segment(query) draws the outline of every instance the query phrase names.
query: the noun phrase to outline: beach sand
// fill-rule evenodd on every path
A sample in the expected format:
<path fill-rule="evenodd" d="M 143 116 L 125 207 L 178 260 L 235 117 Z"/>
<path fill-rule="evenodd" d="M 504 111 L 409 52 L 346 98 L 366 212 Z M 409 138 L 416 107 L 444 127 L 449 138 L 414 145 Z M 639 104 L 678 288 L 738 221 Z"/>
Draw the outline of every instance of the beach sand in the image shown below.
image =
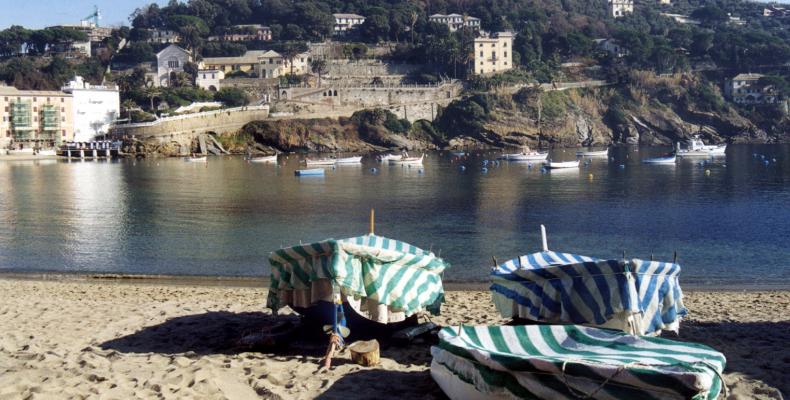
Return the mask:
<path fill-rule="evenodd" d="M 380 366 L 368 368 L 352 364 L 348 352 L 341 353 L 331 370 L 318 373 L 318 363 L 325 349 L 325 342 L 301 342 L 276 353 L 251 351 L 237 348 L 235 342 L 242 335 L 273 321 L 265 306 L 264 288 L 203 286 L 139 282 L 123 283 L 85 279 L 45 280 L 0 278 L 0 399 L 75 398 L 129 399 L 134 398 L 223 398 L 233 399 L 384 398 L 443 398 L 442 393 L 429 376 L 429 344 L 414 344 L 404 347 L 384 346 Z M 686 292 L 685 301 L 691 315 L 682 323 L 679 339 L 705 343 L 723 352 L 728 360 L 725 378 L 732 398 L 781 398 L 781 393 L 790 394 L 790 292 L 697 292 Z M 442 316 L 432 320 L 440 324 L 495 324 L 503 322 L 495 312 L 487 291 L 449 291 Z"/>

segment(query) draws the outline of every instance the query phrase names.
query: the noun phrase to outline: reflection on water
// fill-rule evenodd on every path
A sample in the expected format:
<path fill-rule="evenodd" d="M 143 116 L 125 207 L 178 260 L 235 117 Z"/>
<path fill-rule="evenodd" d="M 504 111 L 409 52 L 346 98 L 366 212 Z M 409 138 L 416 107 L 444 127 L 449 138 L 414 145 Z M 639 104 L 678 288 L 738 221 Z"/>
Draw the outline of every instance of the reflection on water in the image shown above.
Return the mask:
<path fill-rule="evenodd" d="M 366 233 L 368 209 L 377 208 L 377 233 L 437 251 L 453 265 L 444 277 L 455 280 L 484 280 L 493 255 L 500 261 L 540 249 L 539 224 L 548 225 L 550 249 L 601 257 L 651 257 L 669 260 L 677 250 L 685 283 L 712 286 L 765 283 L 790 285 L 790 182 L 790 146 L 731 146 L 726 157 L 710 160 L 680 159 L 676 165 L 645 165 L 640 159 L 660 155 L 669 149 L 614 148 L 610 157 L 585 160 L 579 169 L 542 171 L 540 164 L 494 162 L 496 152 L 474 153 L 460 159 L 447 152 L 429 154 L 423 167 L 380 164 L 366 156 L 364 164 L 329 167 L 324 177 L 294 177 L 294 170 L 303 167 L 300 156 L 281 157 L 279 165 L 248 163 L 233 157 L 211 158 L 208 164 L 184 162 L 176 159 L 106 162 L 60 161 L 0 162 L 0 269 L 182 274 L 267 275 L 267 253 L 282 246 L 331 237 L 346 237 Z M 557 150 L 550 155 L 557 160 L 573 159 L 575 150 Z M 767 155 L 769 166 L 760 156 Z"/>

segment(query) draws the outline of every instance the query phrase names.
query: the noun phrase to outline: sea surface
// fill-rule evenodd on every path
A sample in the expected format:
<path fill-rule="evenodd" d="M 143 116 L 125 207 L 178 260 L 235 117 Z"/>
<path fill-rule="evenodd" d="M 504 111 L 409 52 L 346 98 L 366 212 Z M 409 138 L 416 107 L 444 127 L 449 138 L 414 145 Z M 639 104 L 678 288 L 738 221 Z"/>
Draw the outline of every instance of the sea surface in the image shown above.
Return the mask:
<path fill-rule="evenodd" d="M 281 247 L 329 238 L 344 238 L 368 233 L 370 208 L 376 209 L 375 233 L 432 250 L 453 265 L 444 275 L 447 281 L 484 282 L 495 257 L 501 261 L 541 250 L 540 223 L 547 227 L 549 249 L 598 257 L 635 257 L 671 261 L 676 253 L 683 270 L 680 281 L 686 286 L 709 288 L 763 287 L 790 288 L 790 145 L 730 145 L 725 156 L 700 164 L 705 159 L 681 160 L 675 165 L 645 165 L 639 160 L 664 153 L 670 148 L 619 147 L 610 151 L 611 158 L 594 159 L 577 170 L 543 172 L 539 164 L 493 162 L 498 152 L 472 152 L 460 158 L 449 152 L 428 153 L 423 168 L 383 165 L 367 155 L 362 166 L 329 167 L 325 177 L 295 177 L 302 155 L 281 156 L 279 165 L 249 164 L 240 157 L 210 157 L 208 164 L 188 163 L 178 159 L 94 161 L 0 161 L 0 272 L 92 272 L 132 274 L 268 276 L 268 253 Z M 553 150 L 551 157 L 557 161 L 575 159 L 575 149 Z"/>

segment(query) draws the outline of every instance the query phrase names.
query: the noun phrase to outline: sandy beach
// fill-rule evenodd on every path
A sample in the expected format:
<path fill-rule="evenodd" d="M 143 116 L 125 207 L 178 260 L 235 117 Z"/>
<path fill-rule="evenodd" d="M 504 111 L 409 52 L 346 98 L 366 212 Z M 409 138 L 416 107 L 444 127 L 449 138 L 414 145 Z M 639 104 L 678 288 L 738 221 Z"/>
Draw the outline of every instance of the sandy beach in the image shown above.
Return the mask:
<path fill-rule="evenodd" d="M 352 363 L 347 350 L 336 359 L 332 370 L 318 372 L 318 363 L 325 349 L 325 342 L 296 342 L 289 348 L 274 352 L 250 351 L 236 346 L 237 338 L 273 321 L 265 307 L 265 288 L 194 285 L 139 281 L 123 282 L 83 279 L 49 280 L 0 278 L 0 399 L 79 398 L 124 399 L 132 398 L 291 399 L 328 398 L 444 398 L 428 371 L 430 360 L 428 343 L 399 347 L 392 345 L 383 347 L 381 365 L 369 369 Z M 686 293 L 685 301 L 691 315 L 682 323 L 679 339 L 704 343 L 724 352 L 728 361 L 724 376 L 732 399 L 778 399 L 790 394 L 790 292 L 782 291 L 695 291 Z M 432 320 L 440 324 L 495 324 L 503 322 L 495 312 L 488 291 L 448 291 L 443 315 Z"/>

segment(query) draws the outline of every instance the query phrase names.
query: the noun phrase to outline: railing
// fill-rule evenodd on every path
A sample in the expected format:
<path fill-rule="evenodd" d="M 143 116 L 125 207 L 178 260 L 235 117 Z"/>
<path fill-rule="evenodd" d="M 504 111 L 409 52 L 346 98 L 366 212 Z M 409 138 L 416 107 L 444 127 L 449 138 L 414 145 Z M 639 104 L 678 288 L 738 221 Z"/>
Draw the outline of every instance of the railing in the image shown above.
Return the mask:
<path fill-rule="evenodd" d="M 185 114 L 176 116 L 160 118 L 154 121 L 141 123 L 118 124 L 114 127 L 134 128 L 156 126 L 162 123 L 181 120 L 190 119 L 197 117 L 211 116 L 226 113 L 244 111 L 261 111 L 268 110 L 269 106 L 248 106 L 216 110 L 196 113 Z"/>

